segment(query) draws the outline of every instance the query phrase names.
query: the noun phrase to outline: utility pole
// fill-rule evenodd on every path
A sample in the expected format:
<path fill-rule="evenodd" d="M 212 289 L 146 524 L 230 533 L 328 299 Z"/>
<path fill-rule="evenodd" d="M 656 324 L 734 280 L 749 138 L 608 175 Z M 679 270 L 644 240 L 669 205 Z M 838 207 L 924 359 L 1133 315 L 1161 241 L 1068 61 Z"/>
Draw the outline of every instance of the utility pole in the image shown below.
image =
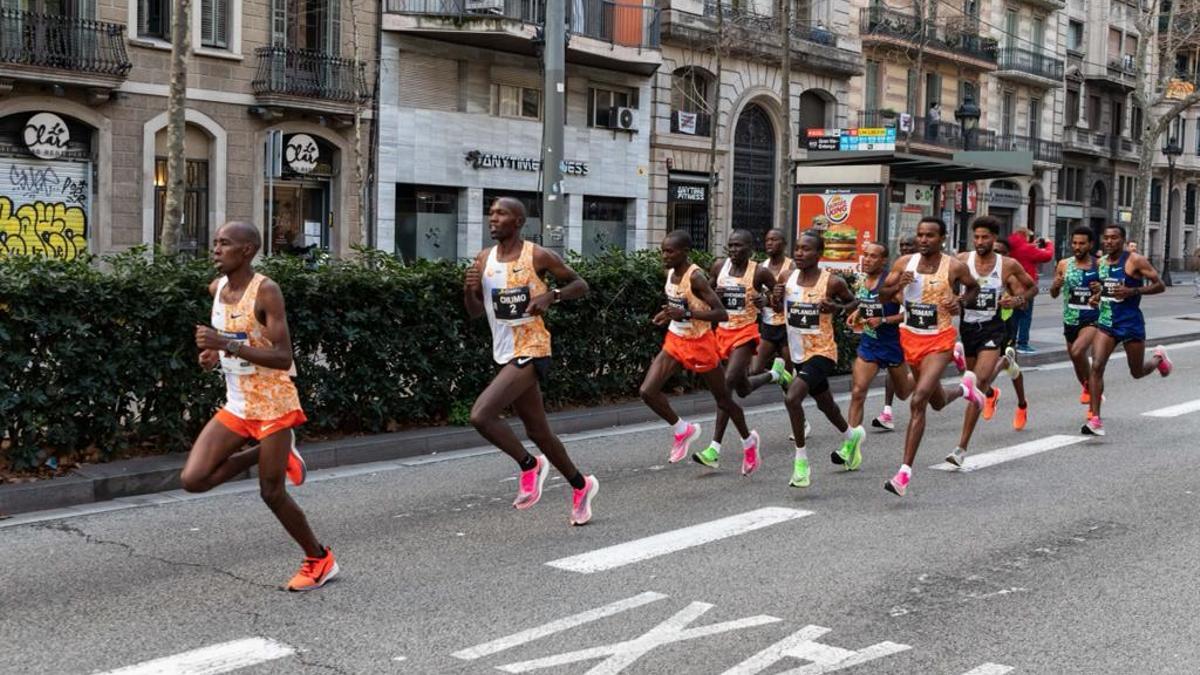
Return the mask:
<path fill-rule="evenodd" d="M 542 245 L 562 255 L 565 248 L 565 195 L 563 191 L 564 128 L 566 21 L 565 0 L 548 0 L 545 4 L 544 45 L 544 76 L 543 145 L 541 152 L 543 183 L 542 226 Z"/>

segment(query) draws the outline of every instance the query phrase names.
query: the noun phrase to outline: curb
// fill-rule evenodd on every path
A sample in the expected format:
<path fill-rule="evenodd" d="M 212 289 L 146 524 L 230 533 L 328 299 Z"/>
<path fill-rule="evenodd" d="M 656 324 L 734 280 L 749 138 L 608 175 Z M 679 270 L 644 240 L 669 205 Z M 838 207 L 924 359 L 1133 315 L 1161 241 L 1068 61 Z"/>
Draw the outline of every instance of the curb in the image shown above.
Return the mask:
<path fill-rule="evenodd" d="M 47 480 L 0 485 L 0 516 L 74 506 L 179 489 L 179 475 L 186 457 L 183 452 L 100 464 L 83 465 L 69 475 Z M 473 428 L 443 426 L 304 444 L 302 450 L 308 467 L 315 470 L 365 463 L 402 459 L 484 446 L 485 442 Z M 549 415 L 551 425 L 558 434 L 570 434 L 647 423 L 658 417 L 638 400 L 625 403 L 557 412 Z M 715 404 L 706 391 L 672 396 L 672 405 L 681 416 L 691 417 L 715 413 Z M 763 387 L 740 401 L 745 408 L 782 402 L 773 387 Z M 1027 356 L 1021 360 L 1022 366 L 1031 367 L 1066 360 L 1068 351 L 1060 349 Z M 1168 345 L 1200 339 L 1200 331 L 1165 337 L 1154 343 Z M 845 389 L 849 382 L 849 374 L 831 377 L 831 385 Z M 509 421 L 520 440 L 527 440 L 518 419 Z M 257 474 L 252 470 L 234 479 L 252 477 Z M 881 386 L 882 376 L 877 376 L 875 386 Z"/>

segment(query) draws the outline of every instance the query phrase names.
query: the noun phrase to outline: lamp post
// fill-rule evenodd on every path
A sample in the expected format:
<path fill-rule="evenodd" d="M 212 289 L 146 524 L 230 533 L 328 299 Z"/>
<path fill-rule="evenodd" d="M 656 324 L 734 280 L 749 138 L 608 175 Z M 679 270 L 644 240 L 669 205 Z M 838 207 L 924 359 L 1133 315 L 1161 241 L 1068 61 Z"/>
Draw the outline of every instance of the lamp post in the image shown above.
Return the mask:
<path fill-rule="evenodd" d="M 981 114 L 980 108 L 974 101 L 972 96 L 968 94 L 964 98 L 961 104 L 955 111 L 955 119 L 959 122 L 964 152 L 970 149 L 970 137 L 976 131 Z M 960 241 L 968 230 L 968 181 L 963 180 L 961 184 L 961 196 L 960 200 L 961 218 L 955 242 L 956 248 L 963 248 L 964 242 Z"/>
<path fill-rule="evenodd" d="M 1172 217 L 1173 211 L 1171 204 L 1173 192 L 1174 171 L 1177 158 L 1184 151 L 1175 137 L 1169 137 L 1166 144 L 1162 148 L 1162 152 L 1168 163 L 1167 211 L 1165 227 L 1163 268 L 1161 277 L 1165 286 L 1172 286 L 1170 263 L 1170 258 L 1172 250 L 1172 227 L 1173 221 Z"/>

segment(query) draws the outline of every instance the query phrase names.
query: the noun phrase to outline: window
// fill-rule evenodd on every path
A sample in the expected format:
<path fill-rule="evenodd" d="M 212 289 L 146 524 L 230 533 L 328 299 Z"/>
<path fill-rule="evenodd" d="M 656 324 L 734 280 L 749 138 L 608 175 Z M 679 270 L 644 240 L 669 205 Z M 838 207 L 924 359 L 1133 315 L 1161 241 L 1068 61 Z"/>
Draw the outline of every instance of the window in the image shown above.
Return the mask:
<path fill-rule="evenodd" d="M 911 114 L 916 115 L 920 113 L 918 101 L 919 89 L 919 77 L 916 70 L 910 68 L 907 73 L 906 92 L 906 111 Z"/>
<path fill-rule="evenodd" d="M 1041 105 L 1041 100 L 1036 98 L 1030 98 L 1029 103 L 1028 112 L 1029 116 L 1028 127 L 1028 136 L 1035 139 L 1040 139 Z"/>
<path fill-rule="evenodd" d="M 1131 138 L 1136 142 L 1140 142 L 1142 137 L 1144 123 L 1142 109 L 1135 105 L 1131 110 Z"/>
<path fill-rule="evenodd" d="M 1079 92 L 1076 90 L 1067 90 L 1065 100 L 1065 114 L 1066 126 L 1072 127 L 1077 126 L 1079 110 Z"/>
<path fill-rule="evenodd" d="M 171 37 L 171 14 L 172 0 L 137 0 L 138 6 L 137 24 L 138 28 L 137 33 L 139 37 L 159 39 L 169 41 Z"/>
<path fill-rule="evenodd" d="M 204 255 L 208 249 L 208 182 L 209 170 L 207 161 L 187 159 L 185 174 L 185 196 L 179 244 L 180 251 L 192 253 L 196 255 Z M 168 179 L 168 161 L 166 157 L 157 157 L 155 161 L 155 242 L 161 239 Z"/>
<path fill-rule="evenodd" d="M 1040 48 L 1044 44 L 1045 32 L 1045 20 L 1041 17 L 1034 17 L 1032 21 L 1032 43 Z"/>
<path fill-rule="evenodd" d="M 925 106 L 927 110 L 935 103 L 941 103 L 941 99 L 942 79 L 940 74 L 936 73 L 926 73 L 926 95 Z"/>
<path fill-rule="evenodd" d="M 1188 184 L 1186 188 L 1185 206 L 1184 219 L 1186 224 L 1190 225 L 1195 224 L 1196 220 L 1197 192 L 1197 187 L 1193 184 Z"/>
<path fill-rule="evenodd" d="M 1088 98 L 1087 116 L 1089 125 L 1094 129 L 1098 129 L 1101 119 L 1101 100 L 1099 96 L 1091 94 Z"/>
<path fill-rule="evenodd" d="M 981 102 L 977 93 L 978 87 L 976 83 L 969 80 L 961 80 L 959 91 L 959 104 L 964 103 L 968 98 L 977 104 Z"/>
<path fill-rule="evenodd" d="M 229 0 L 201 0 L 201 45 L 205 47 L 224 49 L 228 47 Z"/>
<path fill-rule="evenodd" d="M 1001 134 L 1004 136 L 1011 136 L 1013 132 L 1015 112 L 1015 95 L 1013 92 L 1005 91 L 1002 97 L 1001 126 Z"/>
<path fill-rule="evenodd" d="M 1130 176 L 1118 176 L 1118 206 L 1126 208 L 1132 207 L 1134 196 L 1134 177 Z"/>
<path fill-rule="evenodd" d="M 1161 183 L 1159 179 L 1156 178 L 1151 180 L 1150 199 L 1150 212 L 1149 219 L 1154 222 L 1161 222 L 1162 218 L 1162 206 Z"/>
<path fill-rule="evenodd" d="M 1007 9 L 1005 16 L 1005 32 L 1004 39 L 1005 47 L 1011 48 L 1016 46 L 1019 23 L 1017 10 L 1013 9 Z"/>
<path fill-rule="evenodd" d="M 589 93 L 588 126 L 592 127 L 609 128 L 611 107 L 636 107 L 636 102 L 629 91 L 620 91 L 603 88 L 591 87 Z"/>
<path fill-rule="evenodd" d="M 866 112 L 873 113 L 879 110 L 880 100 L 881 64 L 877 61 L 867 60 L 866 64 L 864 94 L 864 107 Z"/>
<path fill-rule="evenodd" d="M 1108 42 L 1108 59 L 1111 65 L 1114 62 L 1120 63 L 1122 40 L 1122 34 L 1119 29 L 1110 27 Z"/>
<path fill-rule="evenodd" d="M 1058 198 L 1063 201 L 1078 202 L 1082 201 L 1083 183 L 1083 170 L 1075 167 L 1065 167 L 1059 171 L 1059 179 L 1057 189 Z"/>
<path fill-rule="evenodd" d="M 711 108 L 709 87 L 710 77 L 703 71 L 689 66 L 675 71 L 672 75 L 671 106 L 672 110 L 671 129 L 672 133 L 681 133 L 705 136 L 710 135 L 710 112 Z"/>
<path fill-rule="evenodd" d="M 1114 137 L 1122 136 L 1124 123 L 1123 112 L 1123 104 L 1119 101 L 1113 99 L 1110 103 L 1110 116 L 1109 133 Z"/>
<path fill-rule="evenodd" d="M 1084 34 L 1084 26 L 1082 22 L 1071 20 L 1068 25 L 1067 40 L 1067 49 L 1080 52 L 1083 52 Z"/>
<path fill-rule="evenodd" d="M 503 117 L 537 120 L 541 118 L 541 92 L 537 89 L 519 86 L 498 84 L 493 86 L 494 97 L 493 106 L 493 114 Z"/>

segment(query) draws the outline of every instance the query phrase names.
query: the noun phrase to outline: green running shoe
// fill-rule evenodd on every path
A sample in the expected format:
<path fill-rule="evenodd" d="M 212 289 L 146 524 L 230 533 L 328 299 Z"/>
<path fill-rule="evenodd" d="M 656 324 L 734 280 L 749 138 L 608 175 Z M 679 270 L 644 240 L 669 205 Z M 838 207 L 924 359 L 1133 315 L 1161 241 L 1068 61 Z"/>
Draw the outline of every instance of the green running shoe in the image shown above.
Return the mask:
<path fill-rule="evenodd" d="M 703 450 L 692 455 L 693 460 L 709 468 L 715 469 L 718 468 L 719 452 L 716 448 L 711 445 Z"/>
<path fill-rule="evenodd" d="M 862 462 L 861 447 L 862 443 L 865 438 L 865 430 L 860 426 L 851 430 L 851 438 L 847 440 L 843 447 L 847 452 L 845 456 L 845 462 L 846 470 L 851 471 L 855 471 L 859 469 Z"/>
<path fill-rule="evenodd" d="M 794 378 L 793 374 L 787 371 L 785 363 L 782 358 L 775 358 L 771 370 L 776 373 L 778 382 L 783 390 L 786 392 Z"/>
<path fill-rule="evenodd" d="M 810 477 L 810 467 L 808 459 L 796 459 L 794 462 L 794 469 L 792 477 L 789 483 L 791 487 L 801 488 L 809 486 L 811 482 Z"/>

